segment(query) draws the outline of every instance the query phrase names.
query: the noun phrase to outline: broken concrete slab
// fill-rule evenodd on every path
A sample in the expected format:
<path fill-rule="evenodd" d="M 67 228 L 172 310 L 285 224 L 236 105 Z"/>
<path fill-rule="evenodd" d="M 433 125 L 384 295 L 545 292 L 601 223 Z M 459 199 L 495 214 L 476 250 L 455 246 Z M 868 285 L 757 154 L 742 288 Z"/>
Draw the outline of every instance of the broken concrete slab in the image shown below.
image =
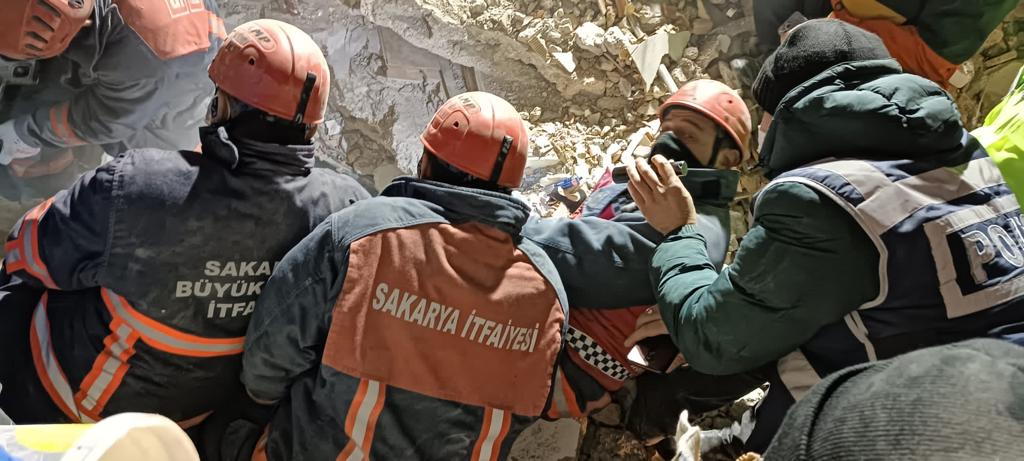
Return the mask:
<path fill-rule="evenodd" d="M 572 73 L 576 70 L 577 64 L 573 55 L 571 52 L 555 52 L 550 55 L 569 73 Z"/>
<path fill-rule="evenodd" d="M 650 87 L 657 75 L 662 58 L 669 52 L 669 33 L 662 31 L 654 35 L 649 37 L 638 45 L 630 47 L 630 56 L 636 66 L 645 85 L 644 91 L 648 91 Z"/>
<path fill-rule="evenodd" d="M 574 31 L 574 40 L 577 46 L 593 54 L 598 55 L 605 53 L 604 36 L 605 30 L 599 26 L 591 22 L 586 22 Z"/>

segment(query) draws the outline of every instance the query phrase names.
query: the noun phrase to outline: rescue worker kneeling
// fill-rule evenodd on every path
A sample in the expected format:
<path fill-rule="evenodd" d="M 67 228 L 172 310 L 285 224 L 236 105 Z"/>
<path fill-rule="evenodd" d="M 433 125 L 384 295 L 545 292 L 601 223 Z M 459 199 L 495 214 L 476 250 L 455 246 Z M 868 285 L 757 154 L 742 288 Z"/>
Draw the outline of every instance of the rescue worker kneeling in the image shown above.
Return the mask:
<path fill-rule="evenodd" d="M 259 299 L 244 349 L 242 381 L 253 400 L 278 405 L 254 459 L 504 459 L 524 426 L 541 417 L 579 416 L 610 402 L 599 376 L 630 374 L 622 364 L 608 359 L 603 347 L 581 332 L 567 333 L 567 305 L 611 308 L 653 303 L 645 266 L 660 235 L 643 222 L 626 225 L 594 218 L 550 220 L 529 217 L 529 206 L 509 196 L 522 180 L 528 145 L 526 127 L 511 104 L 491 94 L 475 92 L 456 96 L 441 107 L 421 137 L 425 150 L 419 166 L 420 179 L 398 178 L 377 197 L 335 214 L 285 256 Z M 585 369 L 567 356 L 567 341 L 587 350 L 596 366 Z M 247 460 L 246 450 L 225 449 Z"/>
<path fill-rule="evenodd" d="M 751 116 L 746 105 L 737 93 L 725 84 L 714 80 L 701 79 L 687 82 L 661 105 L 658 111 L 661 132 L 652 149 L 652 155 L 661 155 L 672 161 L 686 161 L 689 167 L 682 181 L 693 197 L 698 214 L 696 227 L 706 241 L 706 251 L 716 270 L 720 270 L 725 260 L 730 240 L 731 224 L 729 206 L 735 196 L 739 179 L 737 168 L 754 160 L 753 152 L 749 148 L 751 133 Z M 685 367 L 666 373 L 645 373 L 637 379 L 637 394 L 627 414 L 627 427 L 643 439 L 652 441 L 674 433 L 680 413 L 684 410 L 696 415 L 732 402 L 767 381 L 767 375 L 759 371 L 732 375 L 724 378 L 708 376 Z M 626 309 L 573 309 L 570 319 L 571 327 L 587 332 L 617 360 L 625 362 L 630 345 L 624 344 L 639 317 L 650 306 L 639 306 Z M 635 211 L 636 205 L 624 184 L 613 183 L 610 169 L 601 177 L 590 196 L 577 213 L 582 216 L 593 216 L 621 222 L 641 218 Z M 570 356 L 580 364 L 587 355 L 570 347 Z M 622 386 L 621 381 L 609 380 L 610 391 Z M 667 459 L 672 456 L 663 450 L 662 455 Z"/>
<path fill-rule="evenodd" d="M 162 414 L 187 427 L 200 421 L 228 397 L 240 392 L 237 380 L 245 331 L 258 294 L 279 258 L 329 215 L 369 195 L 352 179 L 315 167 L 311 136 L 324 117 L 330 82 L 327 63 L 317 44 L 301 30 L 276 20 L 256 20 L 233 30 L 208 71 L 217 88 L 208 119 L 210 125 L 202 129 L 203 153 L 134 149 L 80 178 L 70 189 L 61 192 L 24 215 L 6 244 L 5 287 L 19 296 L 0 296 L 0 348 L 5 356 L 0 368 L 0 405 L 16 423 L 91 422 L 116 412 L 138 411 Z M 34 297 L 24 297 L 26 287 L 44 290 Z"/>

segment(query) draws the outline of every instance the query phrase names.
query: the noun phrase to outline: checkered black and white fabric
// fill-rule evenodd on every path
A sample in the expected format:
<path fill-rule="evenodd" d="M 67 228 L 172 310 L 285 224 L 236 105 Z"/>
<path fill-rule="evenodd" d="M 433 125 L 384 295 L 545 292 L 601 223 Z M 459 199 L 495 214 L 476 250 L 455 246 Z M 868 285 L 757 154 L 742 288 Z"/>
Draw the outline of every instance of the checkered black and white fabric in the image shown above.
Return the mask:
<path fill-rule="evenodd" d="M 570 347 L 575 350 L 582 359 L 602 372 L 613 379 L 619 381 L 624 381 L 630 377 L 630 373 L 628 369 L 612 356 L 603 349 L 596 341 L 584 333 L 570 326 L 566 338 Z"/>

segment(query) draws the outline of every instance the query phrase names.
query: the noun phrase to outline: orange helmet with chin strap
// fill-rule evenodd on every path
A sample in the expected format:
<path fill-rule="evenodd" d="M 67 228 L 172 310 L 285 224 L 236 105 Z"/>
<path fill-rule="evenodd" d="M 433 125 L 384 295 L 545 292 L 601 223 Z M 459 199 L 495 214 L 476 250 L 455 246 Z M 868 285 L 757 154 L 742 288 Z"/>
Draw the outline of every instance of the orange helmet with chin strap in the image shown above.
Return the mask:
<path fill-rule="evenodd" d="M 486 92 L 468 92 L 453 97 L 440 107 L 421 136 L 421 141 L 426 149 L 440 159 L 461 171 L 483 180 L 508 188 L 519 188 L 523 178 L 529 144 L 527 129 L 517 110 L 504 99 Z"/>
<path fill-rule="evenodd" d="M 714 80 L 702 79 L 688 82 L 672 95 L 659 107 L 658 112 L 659 119 L 664 120 L 664 116 L 667 110 L 676 107 L 686 108 L 697 112 L 711 119 L 734 140 L 741 152 L 743 160 L 747 160 L 751 155 L 749 144 L 751 133 L 751 115 L 745 103 L 735 91 L 725 84 Z"/>
<path fill-rule="evenodd" d="M 258 19 L 238 26 L 228 35 L 209 68 L 209 76 L 219 89 L 245 104 L 280 118 L 302 124 L 313 125 L 322 123 L 326 112 L 330 86 L 330 75 L 328 65 L 320 48 L 310 36 L 296 27 L 280 21 L 269 19 Z"/>
<path fill-rule="evenodd" d="M 88 22 L 94 14 L 94 0 L 5 0 L 0 15 L 0 56 L 13 60 L 47 59 L 57 56 L 66 50 L 74 37 Z"/>

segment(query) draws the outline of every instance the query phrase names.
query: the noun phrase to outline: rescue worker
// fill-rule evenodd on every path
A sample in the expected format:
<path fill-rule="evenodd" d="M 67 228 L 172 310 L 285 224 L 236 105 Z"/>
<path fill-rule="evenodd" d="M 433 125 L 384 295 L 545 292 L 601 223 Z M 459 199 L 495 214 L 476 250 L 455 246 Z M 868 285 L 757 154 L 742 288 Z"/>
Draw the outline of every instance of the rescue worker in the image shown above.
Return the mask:
<path fill-rule="evenodd" d="M 659 107 L 660 134 L 651 152 L 669 159 L 686 161 L 690 169 L 682 181 L 694 197 L 698 212 L 697 228 L 707 241 L 707 252 L 715 268 L 720 269 L 725 261 L 731 233 L 729 208 L 737 189 L 739 174 L 734 169 L 753 160 L 753 152 L 749 149 L 751 130 L 751 116 L 746 105 L 736 92 L 723 83 L 713 80 L 694 80 L 685 84 Z M 704 376 L 687 367 L 666 374 L 646 373 L 638 377 L 636 398 L 628 411 L 627 427 L 646 441 L 673 434 L 679 414 L 685 409 L 692 414 L 699 414 L 727 404 L 763 384 L 768 378 L 762 373 L 742 373 L 726 379 Z M 627 309 L 574 309 L 569 317 L 571 326 L 591 333 L 611 354 L 624 363 L 629 350 L 623 343 L 632 331 L 637 319 L 649 306 L 640 306 Z M 598 182 L 590 196 L 580 209 L 578 214 L 619 221 L 635 219 L 636 204 L 629 195 L 626 184 L 614 184 L 609 169 Z M 621 388 L 621 383 L 608 389 L 614 392 Z M 715 386 L 703 385 L 713 378 Z"/>
<path fill-rule="evenodd" d="M 98 165 L 101 149 L 114 156 L 130 148 L 150 147 L 168 150 L 195 149 L 199 142 L 198 132 L 212 87 L 204 74 L 226 32 L 214 0 L 7 0 L 0 18 L 0 197 L 12 201 L 41 200 L 70 185 L 81 173 Z M 7 230 L 18 216 L 0 223 Z"/>
<path fill-rule="evenodd" d="M 901 71 L 875 35 L 841 21 L 820 18 L 797 27 L 765 63 L 754 86 L 755 99 L 773 118 L 761 147 L 761 165 L 770 182 L 755 203 L 754 226 L 743 240 L 733 263 L 719 275 L 704 252 L 704 238 L 695 231 L 692 199 L 663 204 L 674 197 L 651 194 L 680 185 L 672 174 L 655 175 L 645 164 L 631 170 L 630 190 L 651 226 L 669 234 L 654 253 L 651 275 L 657 287 L 660 315 L 641 316 L 632 340 L 669 332 L 692 369 L 709 374 L 738 373 L 774 361 L 777 366 L 768 395 L 757 411 L 754 432 L 746 442 L 756 452 L 766 447 L 788 407 L 824 375 L 857 363 L 887 358 L 918 348 L 988 335 L 990 331 L 1024 320 L 1024 232 L 1019 205 L 984 148 L 963 127 L 951 96 L 933 82 Z M 687 209 L 688 224 L 677 230 L 674 213 L 660 223 L 665 209 Z"/>
<path fill-rule="evenodd" d="M 258 302 L 246 341 L 241 380 L 254 402 L 277 405 L 266 436 L 257 449 L 254 459 L 505 459 L 517 435 L 534 419 L 579 416 L 611 402 L 603 383 L 621 381 L 631 372 L 584 331 L 567 329 L 567 305 L 614 308 L 654 302 L 647 270 L 656 235 L 647 224 L 626 225 L 593 218 L 552 220 L 530 219 L 528 206 L 509 195 L 522 182 L 528 147 L 527 129 L 511 104 L 489 93 L 470 92 L 452 98 L 439 109 L 421 137 L 424 148 L 417 178 L 398 178 L 377 197 L 333 215 L 282 259 Z M 565 342 L 577 352 L 568 354 Z"/>
<path fill-rule="evenodd" d="M 992 0 L 969 2 L 953 0 L 926 1 L 894 0 L 811 0 L 805 1 L 774 0 L 757 2 L 755 6 L 755 21 L 757 25 L 759 42 L 772 49 L 780 43 L 777 29 L 794 12 L 798 11 L 810 18 L 829 16 L 852 24 L 878 35 L 882 40 L 891 56 L 896 59 L 906 72 L 925 77 L 949 89 L 951 80 L 961 64 L 969 60 L 982 46 L 989 35 L 1018 4 L 1018 0 Z M 966 83 L 966 74 L 959 79 L 958 87 Z"/>
<path fill-rule="evenodd" d="M 330 85 L 328 65 L 318 45 L 303 31 L 279 21 L 261 19 L 238 26 L 227 38 L 208 70 L 216 89 L 202 133 L 202 152 L 173 152 L 156 149 L 133 149 L 80 178 L 73 186 L 33 209 L 19 222 L 6 244 L 6 274 L 46 290 L 40 299 L 0 308 L 5 363 L 0 367 L 0 405 L 17 423 L 88 422 L 119 412 L 138 411 L 162 414 L 187 427 L 195 425 L 220 403 L 239 392 L 238 379 L 244 336 L 256 299 L 271 271 L 284 254 L 327 216 L 369 196 L 354 180 L 327 170 L 313 168 L 314 148 L 310 138 L 324 119 Z"/>

